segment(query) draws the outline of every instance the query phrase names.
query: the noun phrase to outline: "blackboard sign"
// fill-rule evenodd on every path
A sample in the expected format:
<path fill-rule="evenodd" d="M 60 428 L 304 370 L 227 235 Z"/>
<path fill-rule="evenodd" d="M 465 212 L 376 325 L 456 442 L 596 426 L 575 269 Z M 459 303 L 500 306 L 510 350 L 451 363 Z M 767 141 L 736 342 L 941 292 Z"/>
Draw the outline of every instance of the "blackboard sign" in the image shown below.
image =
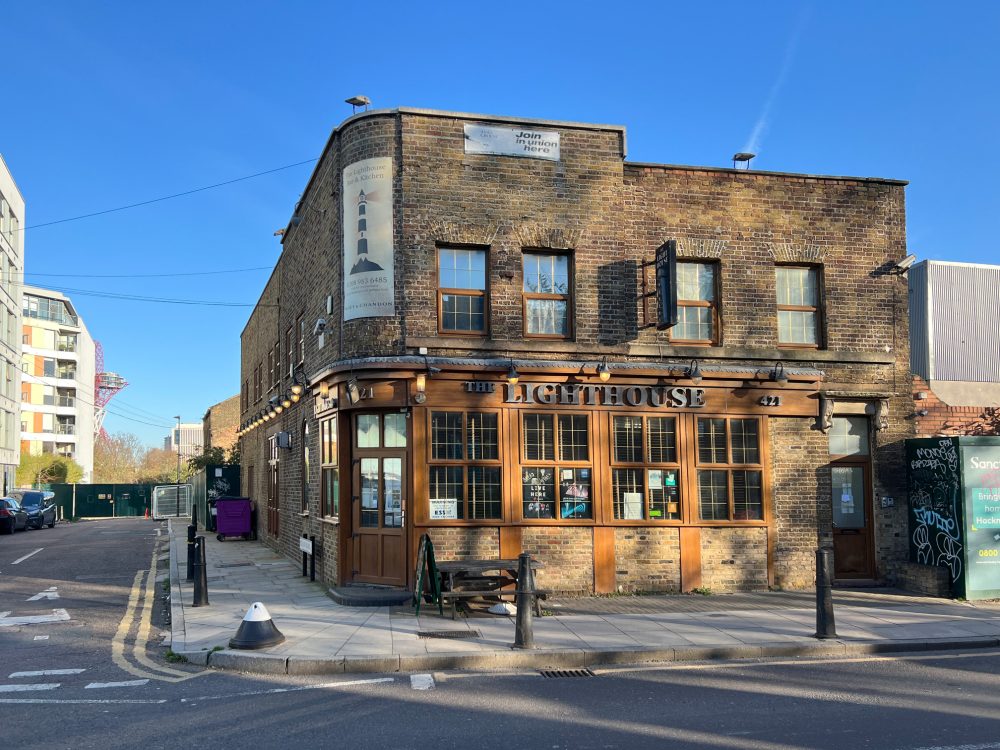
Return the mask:
<path fill-rule="evenodd" d="M 523 514 L 524 518 L 542 518 L 549 519 L 554 518 L 555 504 L 555 491 L 554 468 L 522 468 L 522 488 Z"/>

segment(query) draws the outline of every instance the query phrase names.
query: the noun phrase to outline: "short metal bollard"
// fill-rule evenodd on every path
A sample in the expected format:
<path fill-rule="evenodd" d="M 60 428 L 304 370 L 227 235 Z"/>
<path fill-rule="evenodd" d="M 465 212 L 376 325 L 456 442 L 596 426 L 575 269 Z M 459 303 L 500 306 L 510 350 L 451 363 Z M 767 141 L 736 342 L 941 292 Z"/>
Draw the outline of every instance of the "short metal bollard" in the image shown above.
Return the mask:
<path fill-rule="evenodd" d="M 832 572 L 833 554 L 831 549 L 817 549 L 816 555 L 816 632 L 814 637 L 821 639 L 837 638 L 832 598 Z"/>
<path fill-rule="evenodd" d="M 205 541 L 204 537 L 197 537 L 195 541 L 196 552 L 195 557 L 195 569 L 193 596 L 192 607 L 209 606 L 207 586 L 207 573 Z"/>
<path fill-rule="evenodd" d="M 186 581 L 194 581 L 195 546 L 196 527 L 193 525 L 187 525 L 187 558 Z"/>
<path fill-rule="evenodd" d="M 191 511 L 191 522 L 197 531 L 198 523 L 198 508 L 197 504 L 192 504 Z"/>
<path fill-rule="evenodd" d="M 535 590 L 530 555 L 522 552 L 519 556 L 518 567 L 518 580 L 515 592 L 516 615 L 514 648 L 525 649 L 533 649 L 533 614 Z"/>

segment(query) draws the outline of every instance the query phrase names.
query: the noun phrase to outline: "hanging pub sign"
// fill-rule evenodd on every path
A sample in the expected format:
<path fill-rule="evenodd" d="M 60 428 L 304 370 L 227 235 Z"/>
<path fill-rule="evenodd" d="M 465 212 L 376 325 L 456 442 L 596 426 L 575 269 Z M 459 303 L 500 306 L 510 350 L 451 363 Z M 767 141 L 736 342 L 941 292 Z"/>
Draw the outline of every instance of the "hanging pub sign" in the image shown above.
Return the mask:
<path fill-rule="evenodd" d="M 678 321 L 677 296 L 677 266 L 676 262 L 677 244 L 676 240 L 669 240 L 657 249 L 655 259 L 657 318 L 656 326 L 657 330 L 664 330 L 675 326 Z"/>
<path fill-rule="evenodd" d="M 560 157 L 560 136 L 559 132 L 543 131 L 534 131 L 518 128 L 496 127 L 466 124 L 464 128 L 465 146 L 465 153 L 474 154 L 486 154 L 523 157 L 559 161 Z"/>
<path fill-rule="evenodd" d="M 355 162 L 343 170 L 343 286 L 344 320 L 394 315 L 394 278 L 392 157 L 378 157 Z"/>

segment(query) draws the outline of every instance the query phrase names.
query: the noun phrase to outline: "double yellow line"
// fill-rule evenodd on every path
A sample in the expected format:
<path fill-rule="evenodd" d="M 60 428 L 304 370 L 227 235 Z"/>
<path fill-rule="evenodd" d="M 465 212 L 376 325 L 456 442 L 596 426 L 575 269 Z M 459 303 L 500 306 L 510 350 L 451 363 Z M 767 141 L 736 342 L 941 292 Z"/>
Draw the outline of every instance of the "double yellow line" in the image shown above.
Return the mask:
<path fill-rule="evenodd" d="M 175 683 L 180 682 L 208 673 L 207 670 L 191 673 L 178 670 L 156 663 L 147 656 L 146 649 L 151 628 L 151 617 L 156 594 L 156 580 L 158 547 L 154 547 L 150 569 L 146 571 L 140 570 L 135 575 L 125 613 L 112 640 L 112 659 L 116 666 L 128 673 L 137 677 Z M 137 631 L 132 644 L 131 654 L 128 649 L 128 636 L 136 622 L 137 613 L 139 613 Z M 138 666 L 128 660 L 129 654 Z M 141 614 L 139 612 L 139 604 L 142 600 Z"/>

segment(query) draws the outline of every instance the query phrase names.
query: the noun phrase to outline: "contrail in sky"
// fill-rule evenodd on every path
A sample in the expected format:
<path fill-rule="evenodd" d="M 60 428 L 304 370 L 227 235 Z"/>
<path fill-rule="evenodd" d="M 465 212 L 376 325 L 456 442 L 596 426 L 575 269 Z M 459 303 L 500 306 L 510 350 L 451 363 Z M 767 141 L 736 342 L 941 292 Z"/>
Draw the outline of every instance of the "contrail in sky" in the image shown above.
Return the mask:
<path fill-rule="evenodd" d="M 770 118 L 770 111 L 789 73 L 799 41 L 810 13 L 810 7 L 805 5 L 799 15 L 785 50 L 783 60 L 777 76 L 772 85 L 760 115 L 746 144 L 742 151 L 759 155 L 763 136 L 768 127 Z"/>

